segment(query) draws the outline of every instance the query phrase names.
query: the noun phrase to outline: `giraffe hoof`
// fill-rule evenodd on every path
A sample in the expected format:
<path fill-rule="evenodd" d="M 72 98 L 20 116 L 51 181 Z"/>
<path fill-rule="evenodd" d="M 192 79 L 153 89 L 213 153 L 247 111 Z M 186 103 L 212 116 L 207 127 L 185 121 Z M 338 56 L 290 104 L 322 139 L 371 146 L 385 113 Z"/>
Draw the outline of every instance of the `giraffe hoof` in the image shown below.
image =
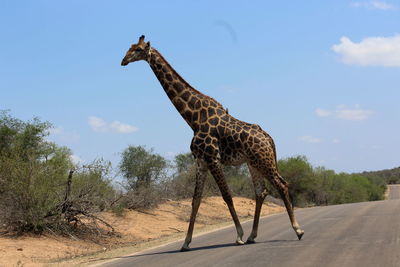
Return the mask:
<path fill-rule="evenodd" d="M 188 247 L 184 247 L 184 246 L 179 250 L 182 252 L 190 251 L 191 249 Z"/>
<path fill-rule="evenodd" d="M 251 238 L 247 239 L 246 244 L 252 244 L 256 243 L 254 239 L 249 239 Z"/>
<path fill-rule="evenodd" d="M 244 245 L 245 243 L 243 240 L 239 239 L 237 241 L 236 239 L 236 244 L 239 245 Z"/>
<path fill-rule="evenodd" d="M 304 230 L 297 230 L 296 233 L 299 241 L 300 239 L 301 241 L 301 239 L 304 234 Z"/>

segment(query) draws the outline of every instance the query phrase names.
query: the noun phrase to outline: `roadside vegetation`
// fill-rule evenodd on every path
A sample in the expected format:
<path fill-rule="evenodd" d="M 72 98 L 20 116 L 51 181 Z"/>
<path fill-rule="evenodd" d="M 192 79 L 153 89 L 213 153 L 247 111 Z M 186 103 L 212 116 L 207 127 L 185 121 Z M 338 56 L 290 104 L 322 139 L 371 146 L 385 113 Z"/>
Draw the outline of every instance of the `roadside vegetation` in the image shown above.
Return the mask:
<path fill-rule="evenodd" d="M 109 163 L 99 160 L 85 166 L 78 166 L 73 164 L 71 158 L 71 152 L 68 148 L 59 146 L 46 140 L 51 124 L 35 119 L 25 122 L 12 117 L 8 113 L 3 111 L 0 115 L 0 222 L 5 230 L 19 232 L 31 232 L 40 233 L 46 230 L 60 233 L 73 232 L 81 226 L 87 231 L 99 228 L 92 226 L 100 223 L 107 224 L 95 216 L 95 212 L 105 210 L 116 194 L 108 175 L 110 167 Z"/>
<path fill-rule="evenodd" d="M 381 170 L 379 171 L 365 172 L 359 173 L 362 175 L 368 177 L 373 177 L 378 179 L 382 179 L 387 184 L 400 184 L 400 167 L 397 167 L 397 168 Z"/>
<path fill-rule="evenodd" d="M 0 111 L 0 223 L 2 232 L 14 232 L 18 233 L 29 232 L 40 233 L 47 231 L 55 233 L 72 235 L 89 234 L 113 234 L 113 227 L 97 216 L 98 212 L 110 210 L 121 216 L 126 209 L 144 210 L 156 206 L 164 201 L 191 198 L 194 189 L 195 169 L 194 159 L 190 153 L 177 154 L 172 162 L 144 146 L 129 146 L 122 152 L 119 165 L 113 168 L 109 162 L 99 159 L 85 165 L 73 163 L 69 149 L 48 141 L 47 137 L 52 125 L 35 118 L 29 121 L 22 121 L 11 116 L 9 112 Z M 382 173 L 367 173 L 355 174 L 339 173 L 320 167 L 313 167 L 303 155 L 279 160 L 279 168 L 282 175 L 290 184 L 290 194 L 296 206 L 329 205 L 365 201 L 382 200 L 387 183 L 400 182 L 399 169 L 388 176 Z M 254 192 L 247 166 L 225 167 L 225 173 L 233 195 L 254 198 Z M 204 189 L 204 196 L 219 195 L 219 190 L 210 175 Z M 268 183 L 268 188 L 272 196 L 279 196 Z"/>

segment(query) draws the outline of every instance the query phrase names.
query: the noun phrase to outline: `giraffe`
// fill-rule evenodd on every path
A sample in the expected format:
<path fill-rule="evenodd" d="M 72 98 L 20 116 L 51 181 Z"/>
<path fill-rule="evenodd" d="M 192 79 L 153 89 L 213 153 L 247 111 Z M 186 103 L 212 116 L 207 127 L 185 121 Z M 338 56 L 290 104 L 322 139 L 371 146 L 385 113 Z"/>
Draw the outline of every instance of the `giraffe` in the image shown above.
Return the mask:
<path fill-rule="evenodd" d="M 263 202 L 267 194 L 265 183 L 265 178 L 276 188 L 284 202 L 292 227 L 300 240 L 305 232 L 300 227 L 294 215 L 294 209 L 289 197 L 288 183 L 280 176 L 277 167 L 276 151 L 274 141 L 259 125 L 247 123 L 239 120 L 228 114 L 227 110 L 217 101 L 193 88 L 177 73 L 156 49 L 150 46 L 150 42 L 145 43 L 143 34 L 137 44 L 133 44 L 127 52 L 120 65 L 125 66 L 132 62 L 143 60 L 148 63 L 174 106 L 193 131 L 194 135 L 190 147 L 197 166 L 195 187 L 192 202 L 192 209 L 186 238 L 180 251 L 187 251 L 191 242 L 196 217 L 200 204 L 206 176 L 209 170 L 214 178 L 228 207 L 237 231 L 236 244 L 240 245 L 244 244 L 243 237 L 243 230 L 235 210 L 230 191 L 223 173 L 223 165 L 236 166 L 247 162 L 255 191 L 256 204 L 252 230 L 246 242 L 254 243 L 257 236 L 260 213 Z"/>

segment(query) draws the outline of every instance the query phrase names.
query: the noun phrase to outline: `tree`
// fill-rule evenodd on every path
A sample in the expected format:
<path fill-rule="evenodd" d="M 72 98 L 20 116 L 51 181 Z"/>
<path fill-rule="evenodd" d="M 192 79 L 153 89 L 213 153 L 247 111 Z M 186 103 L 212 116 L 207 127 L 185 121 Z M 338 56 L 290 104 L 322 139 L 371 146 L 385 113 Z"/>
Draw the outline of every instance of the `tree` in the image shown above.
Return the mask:
<path fill-rule="evenodd" d="M 70 232 L 72 228 L 71 222 L 80 222 L 87 225 L 89 221 L 100 220 L 91 213 L 104 209 L 107 204 L 107 200 L 113 197 L 114 191 L 110 183 L 110 179 L 106 178 L 109 165 L 101 161 L 97 161 L 87 167 L 78 168 L 71 163 L 71 152 L 68 148 L 58 146 L 54 143 L 46 140 L 51 125 L 38 119 L 25 122 L 10 116 L 8 112 L 0 111 L 0 225 L 10 230 L 41 232 L 47 229 L 52 229 L 52 231 Z M 97 228 L 96 221 L 93 228 Z M 73 178 L 71 173 L 75 173 Z"/>
<path fill-rule="evenodd" d="M 165 177 L 168 164 L 167 160 L 163 157 L 159 155 L 154 153 L 152 149 L 147 150 L 142 146 L 130 146 L 122 152 L 122 157 L 121 161 L 119 165 L 120 170 L 126 180 L 128 185 L 128 189 L 134 190 L 140 187 L 149 187 L 149 186 Z"/>
<path fill-rule="evenodd" d="M 289 189 L 289 194 L 293 199 L 294 205 L 301 205 L 301 206 L 309 204 L 308 202 L 314 202 L 316 195 L 316 190 L 318 181 L 314 175 L 312 166 L 311 165 L 304 156 L 298 156 L 279 160 L 278 165 L 280 173 L 285 180 L 290 184 Z"/>
<path fill-rule="evenodd" d="M 70 150 L 64 147 L 60 147 L 51 142 L 48 142 L 45 138 L 51 125 L 36 118 L 31 121 L 25 122 L 10 116 L 8 112 L 2 111 L 0 115 L 0 213 L 1 221 L 12 228 L 20 230 L 29 230 L 40 231 L 45 223 L 45 215 L 58 204 L 60 200 L 61 190 L 63 190 L 63 184 L 72 165 L 70 158 L 71 153 Z"/>
<path fill-rule="evenodd" d="M 186 172 L 191 168 L 193 167 L 195 163 L 194 158 L 191 152 L 187 152 L 189 153 L 185 153 L 177 154 L 174 161 L 177 172 L 177 174 L 182 174 L 180 173 Z"/>

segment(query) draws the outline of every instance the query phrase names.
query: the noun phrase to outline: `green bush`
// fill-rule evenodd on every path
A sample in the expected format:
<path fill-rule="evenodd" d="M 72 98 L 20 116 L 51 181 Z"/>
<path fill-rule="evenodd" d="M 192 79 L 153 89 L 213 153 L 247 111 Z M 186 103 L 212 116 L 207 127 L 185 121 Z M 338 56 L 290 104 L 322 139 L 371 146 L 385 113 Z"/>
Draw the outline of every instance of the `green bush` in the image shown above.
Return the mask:
<path fill-rule="evenodd" d="M 400 184 L 400 167 L 397 167 L 397 168 L 381 170 L 381 171 L 362 172 L 361 175 L 368 177 L 368 178 L 381 183 L 390 184 Z"/>
<path fill-rule="evenodd" d="M 156 206 L 165 199 L 162 185 L 167 176 L 168 161 L 163 157 L 157 154 L 151 149 L 147 149 L 142 146 L 128 146 L 122 153 L 119 169 L 124 179 L 124 185 L 125 193 L 120 201 L 120 205 L 130 209 L 144 209 L 151 208 Z"/>
<path fill-rule="evenodd" d="M 76 222 L 79 215 L 90 216 L 92 211 L 104 209 L 108 204 L 104 203 L 113 196 L 114 192 L 109 180 L 105 178 L 106 174 L 105 169 L 109 167 L 99 161 L 86 168 L 81 168 L 74 173 L 69 192 L 66 196 L 68 175 L 69 171 L 76 168 L 71 161 L 71 151 L 67 148 L 58 146 L 45 138 L 51 125 L 38 119 L 26 122 L 11 117 L 7 111 L 0 114 L 0 223 L 9 229 L 21 232 L 26 231 L 41 232 L 45 229 L 60 229 L 61 225 L 67 226 L 72 220 Z"/>
<path fill-rule="evenodd" d="M 322 167 L 313 168 L 304 156 L 298 156 L 280 160 L 278 163 L 281 175 L 290 183 L 290 191 L 296 205 L 300 206 L 317 205 L 327 205 L 366 201 L 382 200 L 386 187 L 382 180 L 369 178 L 359 174 L 353 174 L 341 173 L 337 174 L 331 170 L 327 170 Z"/>
<path fill-rule="evenodd" d="M 81 207 L 81 210 L 93 212 L 102 211 L 109 207 L 109 205 L 115 197 L 116 193 L 111 184 L 110 172 L 111 164 L 108 162 L 101 160 L 97 160 L 90 164 L 82 167 L 77 170 L 73 177 L 71 189 L 71 193 L 70 200 Z"/>
<path fill-rule="evenodd" d="M 290 184 L 289 191 L 291 197 L 293 201 L 295 206 L 305 206 L 310 205 L 314 203 L 317 196 L 317 190 L 319 186 L 319 182 L 318 178 L 314 175 L 313 168 L 304 156 L 298 156 L 279 160 L 278 165 L 279 171 L 282 177 Z"/>
<path fill-rule="evenodd" d="M 226 176 L 227 183 L 231 191 L 234 196 L 240 196 L 250 198 L 254 198 L 255 194 L 253 185 L 247 165 L 243 164 L 245 165 L 235 166 L 225 167 L 224 172 Z"/>
<path fill-rule="evenodd" d="M 130 146 L 122 152 L 122 156 L 119 168 L 122 174 L 125 179 L 128 190 L 134 190 L 142 186 L 146 187 L 150 186 L 155 183 L 164 178 L 165 178 L 168 165 L 168 162 L 161 156 L 155 153 L 154 153 L 152 149 L 148 150 L 142 146 Z"/>

